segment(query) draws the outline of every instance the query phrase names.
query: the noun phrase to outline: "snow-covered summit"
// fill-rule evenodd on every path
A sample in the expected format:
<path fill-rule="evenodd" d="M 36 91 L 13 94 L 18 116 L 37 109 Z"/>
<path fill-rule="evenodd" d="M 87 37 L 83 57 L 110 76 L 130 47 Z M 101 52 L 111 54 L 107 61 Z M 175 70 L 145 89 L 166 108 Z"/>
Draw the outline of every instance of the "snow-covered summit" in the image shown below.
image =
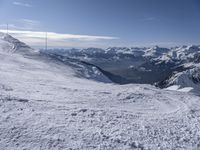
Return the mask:
<path fill-rule="evenodd" d="M 186 61 L 188 59 L 193 58 L 195 54 L 200 52 L 200 46 L 192 45 L 190 46 L 183 46 L 174 48 L 173 47 L 169 53 L 170 56 L 174 59 L 178 60 L 182 60 Z"/>
<path fill-rule="evenodd" d="M 145 54 L 143 56 L 155 58 L 156 56 L 156 58 L 168 53 L 168 52 L 171 50 L 167 48 L 163 48 L 156 46 L 151 48 L 150 48 L 146 50 L 145 49 Z"/>
<path fill-rule="evenodd" d="M 0 42 L 2 47 L 4 47 L 4 49 L 3 50 L 8 52 L 15 53 L 28 54 L 26 55 L 34 54 L 38 54 L 39 52 L 39 50 L 37 50 L 33 49 L 24 43 L 15 38 L 8 34 L 4 33 L 0 33 Z M 7 48 L 8 47 L 10 48 Z"/>

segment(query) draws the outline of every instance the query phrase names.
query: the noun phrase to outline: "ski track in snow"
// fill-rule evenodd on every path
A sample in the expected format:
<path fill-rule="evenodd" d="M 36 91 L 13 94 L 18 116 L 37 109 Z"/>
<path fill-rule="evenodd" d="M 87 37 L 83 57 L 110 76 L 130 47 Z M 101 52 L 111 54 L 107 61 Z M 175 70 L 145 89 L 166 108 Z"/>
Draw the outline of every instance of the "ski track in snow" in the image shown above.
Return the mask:
<path fill-rule="evenodd" d="M 190 149 L 200 149 L 200 98 L 192 94 L 165 90 L 161 90 L 149 85 L 141 85 L 137 84 L 121 85 L 109 84 L 92 81 L 75 77 L 75 71 L 68 66 L 37 59 L 26 58 L 21 55 L 12 53 L 4 52 L 6 45 L 4 42 L 4 46 L 0 51 L 0 143 L 0 149 L 5 150 L 51 150 L 74 149 L 118 149 Z"/>

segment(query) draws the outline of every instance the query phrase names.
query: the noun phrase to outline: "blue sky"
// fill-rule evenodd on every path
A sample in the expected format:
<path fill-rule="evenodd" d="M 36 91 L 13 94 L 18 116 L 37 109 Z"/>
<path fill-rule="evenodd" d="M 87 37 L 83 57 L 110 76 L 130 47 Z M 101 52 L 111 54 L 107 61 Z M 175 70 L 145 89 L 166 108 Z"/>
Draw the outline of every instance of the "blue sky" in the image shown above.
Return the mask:
<path fill-rule="evenodd" d="M 98 47 L 121 46 L 151 46 L 155 45 L 166 46 L 200 44 L 200 0 L 0 0 L 0 28 L 3 32 L 6 28 L 6 23 L 8 23 L 11 34 L 33 46 L 42 46 L 44 43 L 44 32 L 48 32 L 48 42 L 50 46 L 59 47 Z"/>

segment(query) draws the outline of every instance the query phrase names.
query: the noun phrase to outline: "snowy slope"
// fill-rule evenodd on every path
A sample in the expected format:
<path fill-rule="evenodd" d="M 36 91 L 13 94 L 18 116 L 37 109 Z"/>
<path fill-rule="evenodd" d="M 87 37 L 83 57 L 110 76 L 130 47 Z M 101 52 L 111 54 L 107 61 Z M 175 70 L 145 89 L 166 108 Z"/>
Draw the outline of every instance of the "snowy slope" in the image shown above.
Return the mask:
<path fill-rule="evenodd" d="M 33 49 L 24 43 L 16 39 L 11 36 L 6 34 L 0 33 L 0 41 L 2 52 L 11 53 L 15 53 L 23 55 L 23 56 L 33 58 L 42 61 L 48 61 L 46 62 L 53 61 L 55 64 L 55 62 L 59 64 L 63 63 L 62 61 L 56 58 L 50 57 L 45 55 L 37 50 Z M 108 83 L 111 83 L 111 81 L 105 76 L 95 67 L 88 66 L 80 63 L 81 62 L 73 62 L 69 61 L 71 62 L 64 62 L 68 64 L 64 66 L 69 66 L 73 68 L 74 75 L 76 76 L 83 77 L 88 79 L 92 79 L 96 81 Z"/>
<path fill-rule="evenodd" d="M 191 94 L 158 89 L 150 85 L 130 84 L 124 85 L 108 84 L 77 77 L 76 72 L 73 67 L 52 61 L 42 61 L 33 57 L 25 57 L 19 53 L 9 53 L 12 49 L 12 44 L 1 39 L 0 42 L 0 83 L 0 149 L 5 150 L 19 150 L 26 149 L 30 150 L 81 149 L 89 150 L 98 149 L 114 149 L 118 150 L 125 149 L 200 149 L 200 143 L 199 139 L 200 135 L 200 98 Z"/>

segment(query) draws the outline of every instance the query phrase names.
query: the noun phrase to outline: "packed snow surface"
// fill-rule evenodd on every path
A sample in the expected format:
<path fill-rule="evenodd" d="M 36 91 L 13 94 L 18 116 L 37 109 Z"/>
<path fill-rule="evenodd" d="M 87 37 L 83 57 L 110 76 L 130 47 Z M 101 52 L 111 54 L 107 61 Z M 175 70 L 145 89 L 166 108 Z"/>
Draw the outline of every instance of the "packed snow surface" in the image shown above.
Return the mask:
<path fill-rule="evenodd" d="M 115 149 L 177 149 L 200 149 L 200 98 L 187 92 L 182 92 L 158 89 L 150 85 L 141 84 L 115 85 L 117 84 L 99 82 L 77 77 L 73 68 L 65 64 L 61 64 L 37 58 L 31 56 L 27 57 L 18 53 L 12 53 L 13 45 L 9 42 L 0 37 L 0 149 L 5 150 L 43 150 L 84 149 L 88 150 Z"/>

